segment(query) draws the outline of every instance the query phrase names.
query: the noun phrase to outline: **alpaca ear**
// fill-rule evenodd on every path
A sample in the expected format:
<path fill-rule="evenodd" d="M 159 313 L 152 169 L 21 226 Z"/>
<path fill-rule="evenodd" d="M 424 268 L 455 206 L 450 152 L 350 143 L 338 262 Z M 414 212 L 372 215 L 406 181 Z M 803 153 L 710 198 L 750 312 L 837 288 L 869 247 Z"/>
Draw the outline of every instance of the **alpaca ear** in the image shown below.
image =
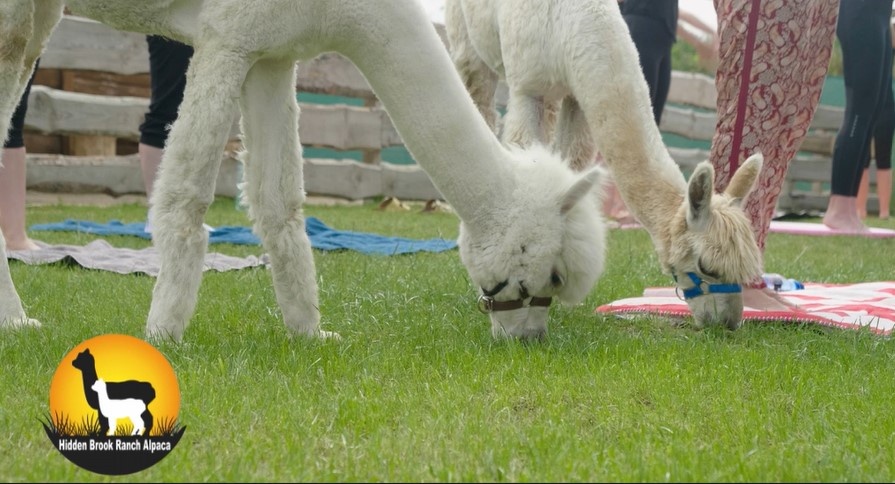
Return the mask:
<path fill-rule="evenodd" d="M 714 170 L 709 162 L 701 162 L 697 166 L 690 178 L 688 187 L 686 203 L 687 203 L 687 225 L 695 230 L 699 230 L 707 225 L 711 215 L 710 209 L 713 192 L 714 174 Z"/>
<path fill-rule="evenodd" d="M 577 180 L 568 190 L 563 196 L 560 210 L 560 214 L 564 215 L 572 208 L 587 194 L 604 179 L 604 171 L 600 166 L 595 166 Z"/>
<path fill-rule="evenodd" d="M 755 153 L 746 160 L 732 177 L 730 182 L 724 193 L 733 199 L 733 203 L 740 205 L 753 188 L 757 180 L 763 164 L 763 155 L 760 153 Z"/>

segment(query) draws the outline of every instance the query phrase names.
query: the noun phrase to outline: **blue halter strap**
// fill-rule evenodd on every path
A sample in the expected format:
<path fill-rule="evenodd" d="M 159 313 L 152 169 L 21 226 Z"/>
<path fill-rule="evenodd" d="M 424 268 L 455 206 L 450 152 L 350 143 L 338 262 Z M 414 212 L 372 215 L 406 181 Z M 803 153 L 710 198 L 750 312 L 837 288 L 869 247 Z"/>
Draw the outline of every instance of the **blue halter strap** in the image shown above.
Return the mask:
<path fill-rule="evenodd" d="M 742 287 L 738 284 L 729 283 L 717 284 L 711 284 L 703 280 L 695 272 L 687 272 L 686 274 L 695 286 L 682 290 L 684 300 L 686 300 L 712 293 L 725 293 L 730 294 L 742 292 Z M 675 282 L 677 282 L 677 276 L 672 273 Z"/>

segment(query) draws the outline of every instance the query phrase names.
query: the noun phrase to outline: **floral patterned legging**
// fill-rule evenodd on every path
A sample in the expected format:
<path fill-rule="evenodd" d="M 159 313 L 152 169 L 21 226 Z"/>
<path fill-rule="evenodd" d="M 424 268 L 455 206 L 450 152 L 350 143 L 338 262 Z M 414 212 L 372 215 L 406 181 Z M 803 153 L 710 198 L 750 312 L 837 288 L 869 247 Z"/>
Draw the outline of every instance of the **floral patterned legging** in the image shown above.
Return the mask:
<path fill-rule="evenodd" d="M 723 190 L 742 161 L 758 150 L 764 155 L 764 163 L 756 187 L 747 199 L 744 208 L 751 222 L 760 250 L 764 252 L 766 238 L 790 160 L 794 157 L 805 137 L 817 106 L 829 64 L 836 28 L 839 0 L 715 0 L 720 40 L 720 62 L 716 75 L 718 121 L 712 143 L 710 158 L 716 172 L 716 189 Z"/>

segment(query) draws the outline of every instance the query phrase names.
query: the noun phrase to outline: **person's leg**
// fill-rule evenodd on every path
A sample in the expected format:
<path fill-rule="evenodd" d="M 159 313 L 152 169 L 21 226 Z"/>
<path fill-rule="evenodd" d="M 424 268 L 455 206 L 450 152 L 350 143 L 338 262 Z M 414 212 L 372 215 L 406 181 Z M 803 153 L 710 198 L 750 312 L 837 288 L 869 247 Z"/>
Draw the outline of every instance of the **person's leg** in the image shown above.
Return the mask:
<path fill-rule="evenodd" d="M 3 148 L 0 169 L 0 224 L 5 240 L 7 250 L 30 250 L 39 249 L 38 245 L 26 235 L 26 150 L 23 137 L 24 121 L 27 110 L 27 102 L 34 74 L 29 81 L 11 120 L 9 132 Z"/>
<path fill-rule="evenodd" d="M 846 105 L 842 125 L 837 135 L 833 150 L 830 200 L 822 222 L 830 228 L 857 233 L 868 230 L 858 215 L 857 198 L 865 161 L 880 103 L 884 98 L 882 89 L 886 79 L 885 70 L 888 63 L 888 52 L 891 48 L 887 40 L 888 22 L 891 11 L 891 3 L 879 2 L 845 2 L 841 4 L 837 32 L 842 47 L 843 67 L 846 96 Z"/>
<path fill-rule="evenodd" d="M 867 215 L 867 201 L 869 194 L 869 168 L 865 167 L 863 170 L 861 177 L 858 191 L 856 195 L 856 199 L 855 204 L 858 217 L 862 220 L 866 219 Z"/>
<path fill-rule="evenodd" d="M 892 88 L 892 69 L 890 68 L 884 71 L 888 76 L 883 87 L 884 101 L 881 105 L 881 111 L 875 125 L 874 135 L 877 186 L 876 190 L 879 204 L 879 219 L 889 219 L 890 211 L 892 187 L 892 174 L 891 167 L 893 140 L 895 136 L 895 95 Z M 893 51 L 890 47 L 888 51 L 889 62 L 893 62 Z M 889 40 L 891 46 L 891 32 L 889 32 L 890 40 Z"/>
<path fill-rule="evenodd" d="M 659 102 L 659 89 L 663 78 L 661 68 L 662 62 L 666 52 L 666 46 L 673 42 L 671 35 L 665 32 L 664 25 L 656 19 L 639 15 L 625 15 L 624 18 L 627 24 L 632 39 L 637 49 L 642 72 L 649 88 L 650 99 L 656 123 L 660 122 L 662 111 L 664 107 L 664 99 Z M 667 98 L 667 90 L 664 97 Z"/>
<path fill-rule="evenodd" d="M 764 253 L 767 234 L 783 184 L 789 160 L 793 158 L 805 137 L 817 106 L 832 51 L 839 0 L 819 0 L 811 2 L 774 2 L 763 0 L 715 0 L 720 40 L 720 61 L 716 76 L 718 120 L 709 158 L 716 172 L 716 189 L 723 190 L 742 161 L 755 152 L 763 153 L 764 161 L 757 185 L 747 198 L 743 209 L 751 222 L 759 248 Z M 785 303 L 759 278 L 744 290 L 744 301 L 748 306 L 759 309 L 786 309 Z"/>
<path fill-rule="evenodd" d="M 158 170 L 162 160 L 170 126 L 176 118 L 186 84 L 186 72 L 194 50 L 191 46 L 161 37 L 151 35 L 146 37 L 150 63 L 150 79 L 151 95 L 149 109 L 140 128 L 141 134 L 138 149 L 142 175 L 147 198 L 151 198 Z M 153 227 L 147 222 L 146 231 L 151 232 Z"/>
<path fill-rule="evenodd" d="M 654 108 L 656 115 L 656 121 L 658 125 L 661 120 L 661 116 L 665 106 L 670 88 L 672 75 L 672 54 L 673 40 L 663 46 L 664 50 L 658 68 L 657 84 L 655 89 Z"/>
<path fill-rule="evenodd" d="M 890 78 L 884 88 L 883 93 L 885 99 L 881 105 L 881 110 L 874 126 L 873 139 L 874 156 L 877 172 L 877 184 L 876 189 L 879 205 L 879 219 L 888 219 L 891 199 L 891 166 L 893 135 L 895 135 L 895 104 L 893 98 Z M 867 217 L 867 201 L 869 194 L 869 174 L 870 156 L 867 155 L 856 200 L 859 217 L 863 219 Z"/>

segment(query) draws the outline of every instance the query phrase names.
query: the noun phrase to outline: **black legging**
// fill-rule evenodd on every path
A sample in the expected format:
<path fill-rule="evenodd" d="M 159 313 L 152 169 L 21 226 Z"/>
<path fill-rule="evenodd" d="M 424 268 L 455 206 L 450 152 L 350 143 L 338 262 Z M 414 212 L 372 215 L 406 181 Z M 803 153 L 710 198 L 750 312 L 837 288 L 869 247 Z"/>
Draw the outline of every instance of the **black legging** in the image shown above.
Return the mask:
<path fill-rule="evenodd" d="M 36 70 L 37 72 L 37 63 L 28 82 L 21 98 L 11 118 L 7 137 L 4 141 L 3 148 L 19 148 L 24 147 L 24 124 L 28 106 L 28 99 Z"/>
<path fill-rule="evenodd" d="M 843 68 L 846 96 L 844 119 L 836 138 L 833 152 L 831 182 L 831 194 L 853 197 L 857 195 L 865 161 L 868 157 L 869 145 L 874 128 L 891 86 L 892 57 L 889 53 L 891 49 L 891 36 L 889 24 L 892 8 L 892 0 L 846 0 L 841 2 L 837 26 L 837 35 L 842 48 Z"/>
<path fill-rule="evenodd" d="M 892 84 L 891 69 L 885 72 L 890 75 L 883 87 L 884 102 L 882 102 L 880 111 L 873 130 L 873 142 L 875 150 L 875 163 L 878 170 L 884 170 L 891 169 L 893 138 L 895 135 L 895 100 L 893 95 Z M 868 149 L 868 155 L 865 160 L 865 168 L 870 167 L 870 154 Z M 890 63 L 894 52 L 889 48 L 889 57 Z"/>
<path fill-rule="evenodd" d="M 168 136 L 170 125 L 176 120 L 179 108 L 182 101 L 186 82 L 186 72 L 194 51 L 191 46 L 158 36 L 147 36 L 147 40 L 150 62 L 150 72 L 151 96 L 149 110 L 145 115 L 144 121 L 140 126 L 140 143 L 159 148 L 164 148 Z"/>
<path fill-rule="evenodd" d="M 671 82 L 672 62 L 671 55 L 675 37 L 669 33 L 661 21 L 647 16 L 629 14 L 624 17 L 638 52 L 643 73 L 649 87 L 651 101 L 655 120 L 658 126 L 666 102 Z"/>

